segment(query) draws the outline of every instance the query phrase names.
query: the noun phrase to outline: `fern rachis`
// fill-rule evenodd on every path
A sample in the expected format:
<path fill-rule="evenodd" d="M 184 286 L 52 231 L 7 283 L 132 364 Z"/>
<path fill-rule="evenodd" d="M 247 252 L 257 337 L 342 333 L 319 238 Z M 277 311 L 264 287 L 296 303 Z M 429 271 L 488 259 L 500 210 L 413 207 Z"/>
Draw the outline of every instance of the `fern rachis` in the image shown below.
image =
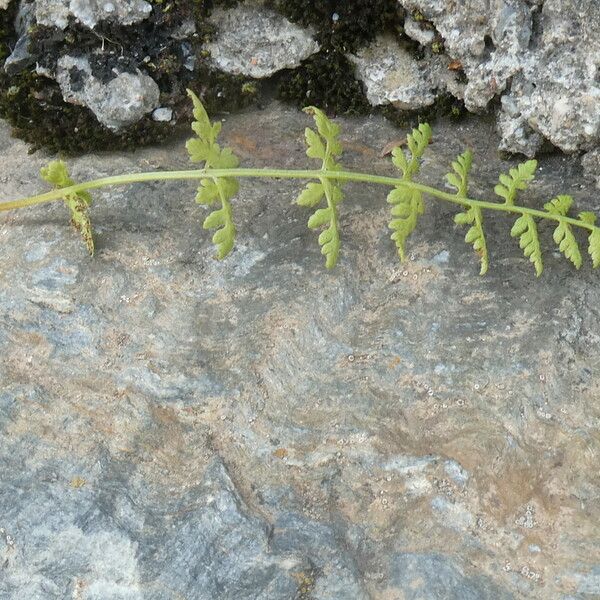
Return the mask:
<path fill-rule="evenodd" d="M 56 187 L 53 191 L 20 200 L 0 203 L 0 212 L 63 199 L 70 211 L 72 222 L 80 232 L 91 255 L 94 251 L 92 228 L 88 209 L 91 202 L 89 191 L 101 187 L 148 181 L 193 179 L 200 181 L 195 201 L 210 207 L 218 205 L 204 220 L 203 228 L 216 230 L 213 237 L 219 259 L 225 258 L 233 249 L 237 230 L 234 221 L 233 201 L 238 193 L 240 178 L 251 177 L 302 179 L 310 181 L 297 197 L 297 204 L 315 210 L 307 222 L 311 229 L 324 227 L 319 236 L 319 243 L 329 269 L 337 263 L 341 245 L 340 206 L 343 197 L 342 184 L 348 181 L 373 183 L 393 188 L 386 199 L 391 206 L 390 230 L 401 259 L 405 258 L 405 245 L 424 210 L 424 197 L 450 202 L 462 208 L 455 218 L 456 223 L 469 226 L 465 239 L 480 256 L 482 274 L 487 272 L 489 265 L 488 245 L 484 231 L 484 214 L 489 211 L 504 212 L 516 217 L 510 235 L 519 238 L 519 244 L 534 266 L 538 277 L 543 270 L 541 245 L 538 234 L 538 221 L 554 221 L 553 237 L 560 251 L 577 268 L 581 267 L 583 259 L 575 231 L 584 229 L 588 236 L 587 251 L 594 267 L 600 266 L 600 228 L 596 224 L 596 216 L 590 212 L 582 212 L 576 217 L 568 215 L 573 202 L 570 196 L 560 195 L 544 205 L 544 210 L 515 204 L 519 193 L 525 191 L 535 176 L 536 161 L 527 161 L 501 175 L 494 191 L 504 202 L 483 201 L 468 197 L 468 182 L 473 158 L 470 150 L 460 155 L 452 164 L 452 171 L 446 176 L 448 184 L 457 191 L 453 194 L 413 181 L 419 170 L 422 157 L 431 139 L 431 129 L 424 123 L 407 137 L 408 154 L 398 146 L 392 153 L 392 162 L 402 172 L 400 178 L 343 170 L 338 160 L 342 152 L 339 136 L 339 126 L 314 106 L 305 110 L 314 117 L 316 131 L 309 128 L 305 131 L 308 157 L 320 160 L 320 169 L 306 170 L 239 168 L 239 160 L 229 148 L 222 148 L 217 141 L 221 128 L 221 123 L 211 123 L 199 99 L 190 91 L 194 109 L 193 131 L 196 135 L 185 144 L 193 162 L 203 162 L 203 168 L 196 170 L 124 174 L 76 184 L 70 178 L 62 161 L 53 161 L 42 172 L 42 177 Z"/>

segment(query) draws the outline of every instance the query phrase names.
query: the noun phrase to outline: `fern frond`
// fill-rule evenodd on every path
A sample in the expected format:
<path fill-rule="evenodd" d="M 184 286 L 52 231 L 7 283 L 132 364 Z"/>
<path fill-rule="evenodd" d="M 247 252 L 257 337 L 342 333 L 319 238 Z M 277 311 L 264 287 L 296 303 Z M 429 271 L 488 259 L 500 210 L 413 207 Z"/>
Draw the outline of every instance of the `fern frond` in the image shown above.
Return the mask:
<path fill-rule="evenodd" d="M 494 190 L 497 195 L 505 199 L 505 203 L 512 206 L 516 198 L 518 191 L 527 189 L 529 183 L 533 180 L 537 166 L 537 160 L 529 160 L 520 164 L 515 168 L 511 168 L 508 174 L 500 174 L 499 179 L 500 183 L 495 186 Z"/>
<path fill-rule="evenodd" d="M 342 147 L 339 141 L 340 128 L 338 124 L 330 120 L 323 111 L 313 106 L 309 106 L 304 109 L 304 112 L 313 116 L 317 129 L 318 133 L 327 144 L 330 155 L 337 157 L 341 156 L 342 152 Z"/>
<path fill-rule="evenodd" d="M 459 197 L 466 198 L 468 193 L 468 183 L 469 175 L 472 164 L 473 155 L 471 151 L 467 150 L 462 154 L 457 157 L 456 161 L 451 162 L 454 173 L 450 173 L 445 176 L 449 184 L 457 190 L 457 196 Z"/>
<path fill-rule="evenodd" d="M 457 224 L 464 225 L 471 225 L 465 237 L 465 242 L 472 245 L 476 253 L 479 255 L 481 264 L 480 275 L 486 274 L 489 267 L 489 256 L 484 232 L 482 223 L 483 217 L 481 209 L 475 206 L 471 206 L 467 211 L 457 214 L 454 219 Z"/>
<path fill-rule="evenodd" d="M 324 196 L 325 191 L 322 183 L 318 183 L 312 182 L 307 185 L 305 189 L 301 192 L 296 201 L 298 205 L 311 208 L 319 204 Z"/>
<path fill-rule="evenodd" d="M 0 211 L 7 211 L 53 201 L 64 201 L 70 210 L 72 222 L 80 232 L 91 255 L 94 251 L 93 233 L 88 211 L 91 200 L 88 190 L 110 185 L 119 185 L 137 182 L 200 179 L 195 201 L 214 208 L 203 221 L 203 228 L 214 230 L 212 239 L 217 248 L 217 258 L 223 258 L 231 252 L 237 231 L 233 222 L 231 200 L 238 192 L 238 177 L 257 177 L 311 180 L 295 200 L 299 205 L 314 209 L 307 226 L 312 229 L 321 229 L 318 240 L 328 268 L 332 268 L 338 260 L 340 250 L 339 205 L 343 199 L 342 184 L 347 181 L 393 186 L 387 197 L 391 214 L 390 227 L 401 260 L 406 258 L 406 243 L 424 210 L 424 196 L 458 205 L 462 211 L 454 219 L 457 224 L 469 226 L 465 239 L 481 257 L 481 275 L 488 271 L 489 261 L 486 238 L 483 227 L 483 211 L 511 213 L 516 218 L 511 233 L 533 265 L 538 276 L 542 275 L 543 267 L 541 247 L 538 232 L 538 222 L 553 221 L 555 225 L 553 236 L 560 251 L 578 269 L 583 265 L 582 251 L 575 236 L 577 228 L 588 231 L 588 251 L 594 268 L 600 267 L 600 227 L 596 225 L 596 216 L 590 212 L 581 212 L 577 218 L 568 215 L 573 203 L 571 196 L 560 195 L 544 205 L 545 210 L 515 204 L 518 192 L 526 189 L 534 177 L 537 161 L 529 160 L 501 175 L 494 190 L 505 202 L 492 202 L 467 197 L 473 156 L 469 150 L 457 157 L 445 179 L 457 191 L 454 195 L 440 189 L 412 181 L 420 167 L 420 161 L 431 139 L 431 130 L 427 124 L 421 124 L 407 136 L 407 151 L 397 146 L 392 153 L 392 161 L 401 172 L 401 176 L 394 177 L 343 170 L 338 160 L 343 150 L 339 140 L 340 128 L 319 109 L 311 106 L 304 110 L 313 116 L 316 128 L 306 128 L 307 156 L 320 161 L 320 169 L 237 168 L 239 161 L 231 149 L 221 147 L 217 141 L 221 128 L 221 123 L 212 123 L 197 96 L 188 90 L 193 106 L 194 121 L 191 127 L 196 135 L 185 144 L 192 161 L 204 163 L 204 170 L 131 173 L 100 178 L 80 184 L 73 184 L 62 161 L 53 161 L 41 171 L 42 177 L 57 189 L 17 200 L 0 202 Z"/>
<path fill-rule="evenodd" d="M 432 132 L 430 126 L 426 123 L 422 123 L 415 129 L 413 129 L 412 133 L 407 136 L 407 144 L 410 154 L 410 160 L 408 160 L 403 149 L 399 146 L 392 151 L 392 163 L 402 172 L 404 180 L 411 180 L 413 176 L 418 173 L 420 165 L 420 160 L 431 140 Z"/>
<path fill-rule="evenodd" d="M 511 236 L 520 238 L 520 248 L 524 250 L 524 255 L 530 259 L 534 266 L 538 277 L 543 273 L 543 267 L 541 249 L 535 219 L 529 214 L 523 214 L 515 222 L 511 230 Z"/>
<path fill-rule="evenodd" d="M 579 247 L 571 226 L 568 222 L 559 221 L 557 226 L 553 234 L 553 238 L 559 249 L 567 259 L 571 261 L 577 269 L 581 268 L 583 261 Z M 561 216 L 567 216 L 573 202 L 573 197 L 566 195 L 560 195 L 543 206 L 549 213 Z"/>
<path fill-rule="evenodd" d="M 392 219 L 388 222 L 388 228 L 393 231 L 391 238 L 396 244 L 399 256 L 403 262 L 406 258 L 406 252 L 405 247 L 407 239 L 416 227 L 419 216 L 425 211 L 422 192 L 402 186 L 398 186 L 387 195 L 387 202 L 392 205 L 391 212 Z M 422 123 L 407 136 L 407 144 L 410 156 L 408 159 L 403 149 L 399 146 L 392 151 L 392 162 L 402 173 L 402 180 L 408 182 L 418 173 L 420 166 L 420 160 L 431 140 L 431 127 L 426 123 Z"/>
<path fill-rule="evenodd" d="M 387 202 L 392 205 L 391 212 L 393 219 L 389 222 L 388 227 L 394 232 L 390 237 L 395 243 L 401 260 L 404 261 L 406 257 L 405 245 L 407 239 L 416 227 L 419 216 L 423 214 L 424 210 L 424 202 L 420 191 L 397 187 L 388 194 Z"/>
<path fill-rule="evenodd" d="M 85 191 L 81 191 L 76 193 L 68 193 L 63 198 L 66 205 L 70 211 L 72 225 L 78 230 L 84 241 L 90 255 L 93 256 L 94 250 L 93 230 L 88 210 L 92 200 L 91 195 Z M 40 174 L 43 179 L 58 189 L 71 186 L 76 183 L 69 177 L 66 165 L 62 160 L 51 161 L 46 167 L 41 168 Z"/>
<path fill-rule="evenodd" d="M 318 240 L 321 247 L 321 252 L 326 258 L 326 268 L 331 269 L 337 264 L 341 243 L 339 231 L 339 221 L 338 206 L 343 198 L 343 194 L 340 183 L 334 179 L 321 178 L 319 183 L 309 183 L 296 200 L 297 204 L 311 208 L 318 206 L 325 197 L 327 208 L 318 208 L 308 220 L 308 228 L 315 229 L 328 225 L 320 234 Z M 313 106 L 304 108 L 305 113 L 312 114 L 317 130 L 306 128 L 305 135 L 307 146 L 306 154 L 310 158 L 318 159 L 322 161 L 321 169 L 325 171 L 339 171 L 341 166 L 336 160 L 342 153 L 342 146 L 338 139 L 340 132 L 339 126 L 328 118 L 323 111 Z"/>
<path fill-rule="evenodd" d="M 467 210 L 456 215 L 454 219 L 456 224 L 467 225 L 471 225 L 465 237 L 465 242 L 472 245 L 475 251 L 480 257 L 481 266 L 480 271 L 480 275 L 486 274 L 489 267 L 489 258 L 485 236 L 483 229 L 483 217 L 481 209 L 475 205 L 470 205 Z M 454 173 L 447 174 L 446 178 L 449 184 L 457 190 L 456 196 L 466 200 L 468 192 L 469 175 L 472 164 L 473 154 L 469 149 L 457 157 L 456 161 L 451 162 Z"/>
<path fill-rule="evenodd" d="M 600 266 L 600 228 L 594 227 L 588 238 L 588 252 L 592 259 L 593 268 L 596 268 Z M 594 225 L 596 221 L 596 216 L 593 212 L 585 211 L 578 215 L 579 219 L 588 224 Z"/>
<path fill-rule="evenodd" d="M 236 231 L 232 213 L 231 200 L 237 193 L 240 187 L 236 179 L 227 177 L 202 178 L 196 194 L 196 202 L 208 206 L 220 201 L 221 208 L 210 213 L 203 223 L 204 229 L 217 229 L 212 239 L 217 248 L 217 259 L 223 259 L 230 253 L 234 246 Z M 186 142 L 186 147 L 192 162 L 204 162 L 204 168 L 225 169 L 230 169 L 238 167 L 240 161 L 230 148 L 222 148 L 216 141 L 221 130 L 221 122 L 211 123 L 209 118 L 200 100 L 191 90 L 186 90 L 193 103 L 194 121 L 191 126 L 197 137 L 191 139 Z"/>

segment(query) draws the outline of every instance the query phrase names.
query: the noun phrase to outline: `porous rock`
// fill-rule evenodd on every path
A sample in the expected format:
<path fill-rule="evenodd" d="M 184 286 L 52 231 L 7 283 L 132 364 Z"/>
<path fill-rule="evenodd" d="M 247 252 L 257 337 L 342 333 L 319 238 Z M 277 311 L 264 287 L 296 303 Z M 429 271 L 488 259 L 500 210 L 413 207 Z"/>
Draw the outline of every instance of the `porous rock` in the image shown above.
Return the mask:
<path fill-rule="evenodd" d="M 130 25 L 146 19 L 152 10 L 152 5 L 144 0 L 35 0 L 35 17 L 38 24 L 63 29 L 67 27 L 70 18 L 89 28 L 93 28 L 101 21 L 106 20 L 117 21 L 123 25 Z"/>
<path fill-rule="evenodd" d="M 502 110 L 508 114 L 500 117 L 500 130 L 503 135 L 503 144 L 508 150 L 518 146 L 518 142 L 511 144 L 503 123 L 510 121 L 523 127 L 524 137 L 530 136 L 533 130 L 565 152 L 592 149 L 600 143 L 600 16 L 600 4 L 594 0 L 546 0 L 541 10 L 539 39 L 515 77 Z M 528 154 L 534 155 L 535 144 Z"/>
<path fill-rule="evenodd" d="M 600 58 L 600 6 L 596 0 L 550 0 L 532 3 L 521 0 L 500 0 L 491 5 L 484 0 L 476 0 L 466 3 L 457 3 L 452 0 L 398 0 L 410 11 L 417 11 L 434 25 L 444 41 L 445 52 L 453 59 L 459 60 L 467 80 L 463 97 L 467 109 L 478 112 L 487 108 L 493 98 L 502 97 L 497 126 L 502 136 L 500 149 L 534 156 L 540 149 L 545 139 L 567 153 L 592 148 L 600 142 L 600 87 L 597 76 Z M 418 39 L 415 27 L 407 27 L 406 33 Z"/>
<path fill-rule="evenodd" d="M 105 83 L 93 75 L 89 60 L 85 57 L 75 57 L 67 55 L 60 58 L 57 65 L 56 78 L 60 86 L 65 100 L 72 103 L 87 106 L 102 124 L 111 129 L 115 130 L 136 122 L 142 117 L 156 108 L 159 100 L 159 88 L 152 78 L 138 71 L 134 73 L 122 72 Z"/>
<path fill-rule="evenodd" d="M 399 108 L 406 109 L 415 109 L 431 105 L 436 98 L 435 87 L 426 66 L 418 61 L 406 50 L 399 45 L 393 36 L 381 36 L 366 48 L 349 57 L 356 67 L 356 74 L 364 84 L 367 97 L 370 103 L 375 106 L 387 104 L 393 104 Z"/>
<path fill-rule="evenodd" d="M 417 21 L 409 15 L 406 15 L 404 22 L 404 31 L 407 36 L 419 42 L 421 45 L 426 46 L 432 43 L 435 37 L 435 31 L 431 28 L 424 28 L 421 23 Z"/>
<path fill-rule="evenodd" d="M 167 107 L 159 107 L 153 111 L 152 115 L 153 121 L 164 122 L 172 121 L 171 120 L 173 116 L 173 110 Z"/>
<path fill-rule="evenodd" d="M 490 100 L 505 88 L 508 80 L 520 67 L 524 52 L 527 50 L 531 35 L 531 18 L 528 6 L 520 0 L 501 0 L 490 5 L 486 0 L 477 0 L 464 3 L 451 0 L 400 0 L 401 4 L 410 11 L 418 11 L 426 18 L 431 21 L 443 39 L 446 53 L 454 59 L 460 60 L 468 80 L 464 96 L 465 106 L 472 111 L 480 111 L 486 108 Z"/>
<path fill-rule="evenodd" d="M 585 154 L 582 159 L 582 164 L 584 176 L 589 179 L 596 182 L 596 187 L 600 190 L 600 148 L 597 148 Z"/>
<path fill-rule="evenodd" d="M 319 50 L 319 45 L 312 37 L 312 31 L 295 25 L 274 11 L 259 5 L 241 4 L 229 10 L 217 9 L 212 14 L 209 21 L 218 29 L 215 39 L 205 46 L 211 54 L 213 64 L 224 72 L 235 74 L 242 74 L 256 78 L 267 77 L 283 69 L 297 67 L 302 61 Z"/>
<path fill-rule="evenodd" d="M 398 0 L 394 33 L 369 36 L 346 58 L 344 46 L 335 46 L 344 67 L 332 69 L 341 80 L 355 75 L 358 103 L 337 100 L 345 106 L 366 105 L 360 83 L 372 105 L 393 104 L 402 109 L 419 110 L 434 103 L 438 96 L 448 93 L 462 101 L 470 112 L 495 111 L 502 150 L 533 156 L 550 143 L 567 153 L 593 150 L 600 142 L 600 4 L 595 0 L 469 0 Z M 203 3 L 204 8 L 217 4 L 217 8 L 203 10 L 201 18 L 188 3 L 150 3 L 143 0 L 21 0 L 14 39 L 3 48 L 4 72 L 11 78 L 33 69 L 55 79 L 59 57 L 77 54 L 79 40 L 83 57 L 95 54 L 91 76 L 106 81 L 106 72 L 148 73 L 159 84 L 163 104 L 174 110 L 174 123 L 183 112 L 178 107 L 185 95 L 185 87 L 193 81 L 220 107 L 228 108 L 223 96 L 229 94 L 230 75 L 262 79 L 287 69 L 304 68 L 303 61 L 334 42 L 340 22 L 331 17 L 331 23 L 317 34 L 312 29 L 291 22 L 273 8 L 282 4 L 265 0 L 250 0 L 239 3 Z M 254 97 L 260 88 L 253 82 L 235 80 L 239 98 Z M 112 128 L 125 127 L 148 110 L 134 109 L 126 118 L 108 117 Z M 289 76 L 298 80 L 296 101 L 304 101 L 303 70 Z M 311 77 L 318 78 L 322 68 L 310 67 Z M 356 72 L 351 74 L 346 59 L 353 61 Z M 305 23 L 294 10 L 286 14 Z M 147 44 L 138 42 L 152 30 Z M 33 23 L 43 28 L 27 33 Z M 6 79 L 5 92 L 14 84 Z M 397 35 L 404 17 L 403 35 Z M 325 53 L 321 64 L 329 64 Z M 329 40 L 326 27 L 333 29 Z"/>

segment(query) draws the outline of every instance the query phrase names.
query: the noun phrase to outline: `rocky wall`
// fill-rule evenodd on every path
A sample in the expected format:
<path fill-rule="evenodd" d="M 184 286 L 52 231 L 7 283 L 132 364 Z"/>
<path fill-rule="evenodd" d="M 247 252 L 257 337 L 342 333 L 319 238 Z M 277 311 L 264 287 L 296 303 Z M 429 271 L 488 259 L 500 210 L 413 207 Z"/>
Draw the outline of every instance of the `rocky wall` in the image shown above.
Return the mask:
<path fill-rule="evenodd" d="M 60 0 L 2 0 L 0 7 L 5 48 L 0 86 L 0 113 L 11 120 L 21 135 L 56 149 L 76 151 L 98 146 L 133 145 L 168 135 L 173 125 L 190 117 L 184 102 L 186 85 L 195 88 L 212 110 L 230 110 L 258 99 L 274 87 L 280 97 L 302 106 L 313 103 L 336 113 L 364 112 L 374 107 L 430 119 L 439 107 L 457 115 L 464 106 L 469 112 L 495 113 L 502 151 L 533 156 L 554 146 L 567 153 L 593 151 L 600 141 L 600 4 L 595 0 L 473 0 L 457 3 L 453 0 L 355 0 L 351 2 L 289 2 L 258 0 L 215 2 L 184 0 L 136 1 Z M 583 161 L 589 171 L 597 161 L 593 157 Z"/>

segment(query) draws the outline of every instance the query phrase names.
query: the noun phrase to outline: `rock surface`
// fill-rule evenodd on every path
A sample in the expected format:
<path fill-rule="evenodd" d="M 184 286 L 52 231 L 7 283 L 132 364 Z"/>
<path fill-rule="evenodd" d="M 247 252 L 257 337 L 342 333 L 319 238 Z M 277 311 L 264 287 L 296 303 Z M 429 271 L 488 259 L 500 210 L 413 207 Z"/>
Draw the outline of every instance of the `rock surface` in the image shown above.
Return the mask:
<path fill-rule="evenodd" d="M 139 70 L 135 73 L 121 72 L 107 81 L 102 81 L 93 75 L 89 60 L 85 57 L 75 57 L 67 55 L 59 59 L 56 71 L 56 79 L 67 102 L 87 106 L 101 123 L 110 129 L 117 130 L 138 121 L 146 114 L 157 108 L 159 101 L 159 87 L 153 79 Z"/>
<path fill-rule="evenodd" d="M 596 182 L 596 187 L 600 190 L 600 147 L 594 150 L 585 154 L 582 160 L 582 164 L 584 175 L 591 180 Z"/>
<path fill-rule="evenodd" d="M 200 600 L 490 599 L 589 600 L 600 595 L 599 378 L 600 348 L 599 275 L 586 265 L 579 273 L 548 249 L 545 274 L 538 280 L 509 233 L 510 220 L 485 215 L 493 267 L 480 279 L 477 262 L 452 222 L 453 208 L 431 202 L 409 244 L 410 261 L 400 266 L 389 237 L 384 189 L 348 184 L 342 212 L 342 256 L 337 269 L 327 273 L 305 210 L 291 204 L 301 185 L 288 181 L 245 180 L 234 208 L 239 230 L 238 249 L 225 262 L 216 262 L 191 182 L 138 185 L 94 192 L 97 254 L 90 260 L 58 203 L 0 215 L 0 596 L 7 600 L 132 600 Z M 223 136 L 248 166 L 305 167 L 302 130 L 309 122 L 305 115 L 273 103 L 265 110 L 233 115 L 224 123 Z M 468 145 L 475 151 L 472 193 L 489 200 L 499 172 L 512 165 L 499 159 L 493 121 L 472 120 L 436 127 L 421 180 L 440 184 L 451 160 Z M 172 146 L 86 156 L 70 162 L 73 177 L 80 180 L 130 171 L 184 168 L 189 165 L 182 141 Z M 342 120 L 345 166 L 381 174 L 395 173 L 380 149 L 399 134 L 387 121 L 374 117 Z M 1 199 L 6 200 L 45 189 L 37 174 L 47 158 L 8 136 L 8 128 L 0 123 Z M 527 194 L 527 204 L 540 205 L 558 192 L 572 192 L 579 210 L 599 210 L 594 186 L 582 184 L 576 159 L 543 157 L 537 182 Z M 551 230 L 542 227 L 545 248 L 551 248 Z"/>
<path fill-rule="evenodd" d="M 399 0 L 404 7 L 430 20 L 443 38 L 446 54 L 460 62 L 467 79 L 464 95 L 465 106 L 472 111 L 482 111 L 497 96 L 503 97 L 497 124 L 502 137 L 501 149 L 533 156 L 539 151 L 545 138 L 565 152 L 590 149 L 600 144 L 600 86 L 597 79 L 600 68 L 600 4 L 595 0 L 547 0 L 541 4 L 521 0 L 500 0 L 491 4 L 486 0 L 476 0 L 458 4 L 452 0 Z M 405 32 L 421 42 L 413 24 Z"/>
<path fill-rule="evenodd" d="M 114 21 L 124 25 L 131 25 L 147 18 L 152 10 L 152 5 L 144 0 L 35 0 L 34 7 L 34 13 L 37 24 L 49 27 L 56 27 L 63 30 L 68 26 L 70 17 L 82 25 L 89 28 L 93 28 L 101 21 Z"/>
<path fill-rule="evenodd" d="M 365 86 L 367 98 L 372 105 L 376 106 L 392 104 L 402 109 L 415 109 L 431 105 L 436 99 L 435 86 L 425 65 L 416 60 L 408 51 L 398 46 L 395 38 L 388 36 L 378 38 L 371 46 L 350 57 L 356 68 L 356 73 Z"/>
<path fill-rule="evenodd" d="M 145 78 L 131 83 L 148 88 L 150 77 L 162 96 L 160 104 L 172 109 L 176 123 L 190 81 L 214 96 L 216 105 L 228 110 L 232 95 L 240 103 L 259 94 L 258 81 L 298 68 L 296 90 L 305 90 L 305 78 L 332 78 L 335 69 L 322 74 L 302 63 L 321 50 L 336 46 L 342 65 L 348 58 L 357 72 L 346 66 L 349 81 L 356 76 L 366 93 L 352 106 L 392 104 L 401 110 L 420 111 L 447 93 L 462 101 L 470 112 L 495 111 L 500 134 L 499 149 L 534 157 L 551 144 L 567 153 L 588 152 L 600 145 L 600 3 L 596 0 L 469 0 L 398 0 L 400 25 L 387 24 L 349 52 L 344 44 L 332 42 L 341 17 L 332 2 L 331 24 L 318 30 L 292 23 L 272 8 L 278 4 L 261 0 L 251 0 L 204 11 L 202 18 L 187 3 L 168 4 L 118 0 L 21 0 L 20 21 L 26 13 L 27 27 L 18 26 L 20 38 L 11 44 L 3 71 L 14 77 L 29 69 L 60 82 L 65 99 L 73 99 L 59 64 L 66 56 L 88 61 L 93 68 L 80 70 L 81 89 L 94 90 L 93 98 L 84 102 L 104 125 L 108 121 L 112 130 L 124 130 L 159 105 L 144 99 L 140 102 L 127 95 L 114 100 L 134 106 L 125 116 L 100 117 L 93 106 L 105 103 L 96 82 L 106 83 L 107 74 L 127 72 Z M 49 28 L 45 35 L 30 35 L 29 24 Z M 228 87 L 223 74 L 249 78 Z M 125 90 L 119 79 L 110 92 Z M 304 92 L 298 91 L 297 103 L 304 103 Z M 319 19 L 328 23 L 327 10 Z"/>
<path fill-rule="evenodd" d="M 210 53 L 213 64 L 221 70 L 235 75 L 242 74 L 259 79 L 270 76 L 281 70 L 296 67 L 305 59 L 319 50 L 319 45 L 312 37 L 314 32 L 295 25 L 274 11 L 260 6 L 242 4 L 229 10 L 217 9 L 211 15 L 210 22 L 215 26 L 217 33 L 215 39 L 205 46 Z"/>

